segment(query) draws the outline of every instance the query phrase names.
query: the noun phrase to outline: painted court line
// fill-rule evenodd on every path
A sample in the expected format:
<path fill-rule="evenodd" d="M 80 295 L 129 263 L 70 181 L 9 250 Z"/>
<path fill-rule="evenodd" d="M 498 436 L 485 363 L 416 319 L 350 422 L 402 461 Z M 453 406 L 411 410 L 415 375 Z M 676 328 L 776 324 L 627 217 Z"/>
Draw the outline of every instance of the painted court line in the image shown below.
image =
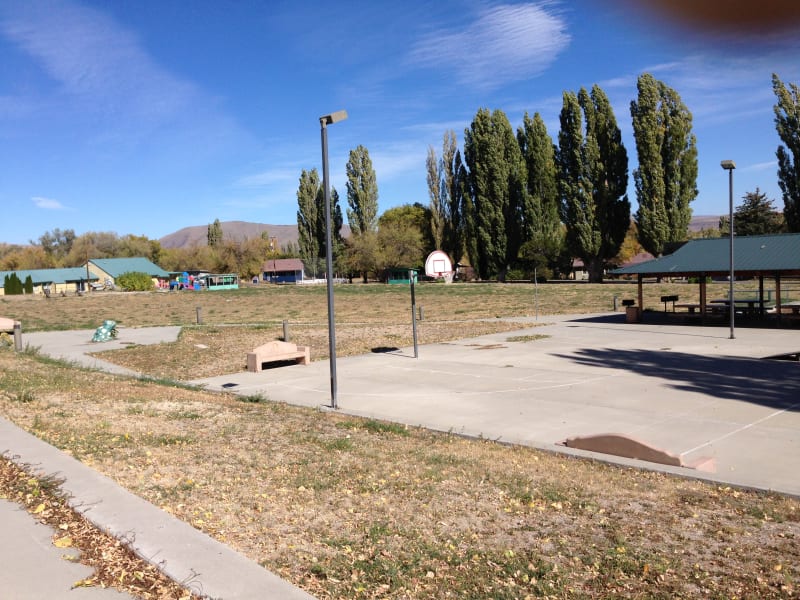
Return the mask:
<path fill-rule="evenodd" d="M 681 456 L 697 451 L 710 445 L 712 445 L 753 427 L 782 414 L 794 409 L 800 405 L 800 403 L 796 403 L 786 408 L 772 413 L 762 418 L 740 427 L 726 434 L 685 451 L 681 453 Z"/>

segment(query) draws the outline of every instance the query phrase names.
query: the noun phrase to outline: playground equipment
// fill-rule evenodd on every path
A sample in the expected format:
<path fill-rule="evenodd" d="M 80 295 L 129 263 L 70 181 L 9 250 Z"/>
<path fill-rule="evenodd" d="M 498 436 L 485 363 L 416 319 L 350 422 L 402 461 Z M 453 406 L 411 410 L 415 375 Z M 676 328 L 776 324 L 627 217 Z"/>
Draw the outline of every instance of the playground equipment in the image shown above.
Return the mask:
<path fill-rule="evenodd" d="M 116 321 L 111 320 L 105 320 L 101 326 L 97 328 L 92 338 L 92 342 L 106 342 L 117 337 Z"/>

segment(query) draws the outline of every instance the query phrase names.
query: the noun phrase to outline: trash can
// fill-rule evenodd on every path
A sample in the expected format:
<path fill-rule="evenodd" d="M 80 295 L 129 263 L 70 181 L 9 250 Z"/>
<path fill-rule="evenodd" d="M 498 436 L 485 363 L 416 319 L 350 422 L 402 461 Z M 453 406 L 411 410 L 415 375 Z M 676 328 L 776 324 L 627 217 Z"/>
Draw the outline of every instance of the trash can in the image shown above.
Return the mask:
<path fill-rule="evenodd" d="M 638 306 L 626 306 L 626 323 L 639 323 L 641 319 L 641 315 L 640 310 Z"/>

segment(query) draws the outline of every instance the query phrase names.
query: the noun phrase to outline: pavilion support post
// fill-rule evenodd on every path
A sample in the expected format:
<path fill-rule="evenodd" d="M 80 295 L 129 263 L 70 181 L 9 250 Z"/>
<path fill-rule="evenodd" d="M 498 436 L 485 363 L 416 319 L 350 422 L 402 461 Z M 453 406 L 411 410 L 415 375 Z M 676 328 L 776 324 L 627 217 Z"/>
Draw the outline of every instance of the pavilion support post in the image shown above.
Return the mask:
<path fill-rule="evenodd" d="M 701 317 L 703 321 L 705 321 L 707 310 L 707 290 L 706 277 L 704 273 L 699 276 L 699 288 L 700 298 L 699 300 Z"/>
<path fill-rule="evenodd" d="M 758 281 L 759 279 L 759 291 L 758 293 L 759 315 L 763 317 L 764 311 L 764 279 L 763 274 L 759 274 Z"/>
<path fill-rule="evenodd" d="M 777 321 L 778 327 L 782 327 L 782 312 L 781 289 L 781 280 L 780 273 L 776 273 L 775 277 L 776 299 L 776 305 L 775 303 Z"/>
<path fill-rule="evenodd" d="M 643 297 L 643 275 L 639 274 L 637 278 L 638 288 L 638 304 L 640 315 L 644 312 Z"/>

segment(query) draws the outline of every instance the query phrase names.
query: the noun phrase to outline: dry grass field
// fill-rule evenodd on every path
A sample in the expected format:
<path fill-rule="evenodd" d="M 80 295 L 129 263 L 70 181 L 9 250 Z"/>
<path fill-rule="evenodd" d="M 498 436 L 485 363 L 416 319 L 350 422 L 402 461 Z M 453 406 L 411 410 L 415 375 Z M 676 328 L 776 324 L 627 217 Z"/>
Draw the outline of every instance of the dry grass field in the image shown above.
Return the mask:
<path fill-rule="evenodd" d="M 193 389 L 168 381 L 243 369 L 243 349 L 282 335 L 282 320 L 289 321 L 292 341 L 312 345 L 312 359 L 324 358 L 327 342 L 325 289 L 269 286 L 229 293 L 98 294 L 63 298 L 0 298 L 0 315 L 22 319 L 24 329 L 95 328 L 106 318 L 126 327 L 166 324 L 185 326 L 179 342 L 155 348 L 134 347 L 102 355 L 107 359 L 142 370 L 157 379 L 135 380 L 76 368 L 27 352 L 0 351 L 0 414 L 119 482 L 124 487 L 216 538 L 320 598 L 796 598 L 800 592 L 800 502 L 792 498 L 725 487 L 414 428 Z M 609 311 L 615 298 L 635 297 L 633 285 L 469 285 L 418 285 L 417 303 L 425 312 L 419 329 L 422 343 L 519 328 L 502 317 Z M 376 347 L 410 345 L 409 291 L 403 286 L 355 285 L 336 287 L 337 353 L 354 354 Z M 647 305 L 658 311 L 660 295 L 674 293 L 691 302 L 696 285 L 647 285 Z M 142 598 L 180 598 L 182 593 L 147 577 L 151 587 L 137 590 Z M 0 496 L 21 496 L 4 484 Z M 196 325 L 197 306 L 202 311 L 203 325 Z"/>

